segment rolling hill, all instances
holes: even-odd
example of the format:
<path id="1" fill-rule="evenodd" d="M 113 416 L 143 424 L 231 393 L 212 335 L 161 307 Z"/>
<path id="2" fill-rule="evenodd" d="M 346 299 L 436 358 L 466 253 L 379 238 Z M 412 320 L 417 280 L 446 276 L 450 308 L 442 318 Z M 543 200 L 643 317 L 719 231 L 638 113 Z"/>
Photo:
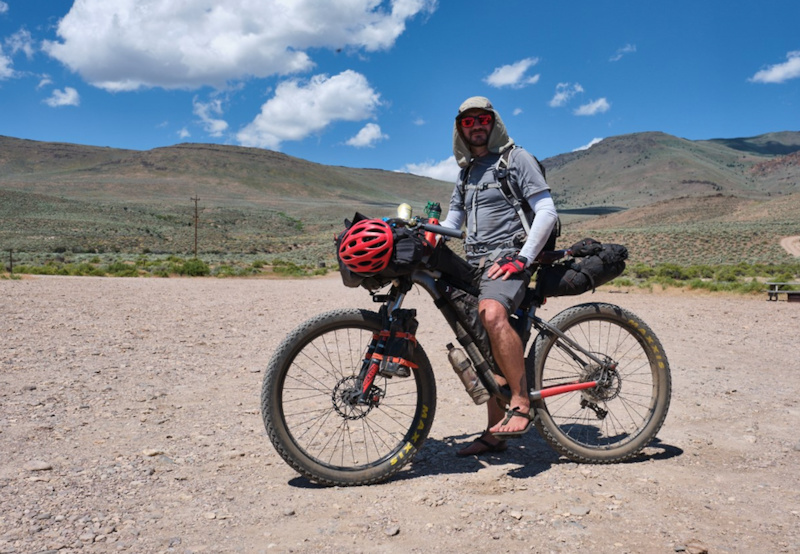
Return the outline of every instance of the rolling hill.
<path id="1" fill-rule="evenodd" d="M 325 166 L 267 150 L 210 144 L 185 144 L 142 151 L 32 141 L 0 136 L 0 249 L 33 252 L 149 252 L 186 253 L 192 249 L 196 197 L 199 217 L 199 251 L 285 255 L 304 261 L 332 260 L 331 237 L 356 210 L 375 216 L 390 215 L 398 203 L 409 202 L 418 213 L 431 200 L 446 204 L 453 184 L 412 175 L 378 170 Z M 668 261 L 785 261 L 788 255 L 779 246 L 780 237 L 800 233 L 800 132 L 775 133 L 749 138 L 692 141 L 656 132 L 609 137 L 589 149 L 543 160 L 564 225 L 564 243 L 586 234 L 629 245 L 634 258 L 650 263 Z"/>

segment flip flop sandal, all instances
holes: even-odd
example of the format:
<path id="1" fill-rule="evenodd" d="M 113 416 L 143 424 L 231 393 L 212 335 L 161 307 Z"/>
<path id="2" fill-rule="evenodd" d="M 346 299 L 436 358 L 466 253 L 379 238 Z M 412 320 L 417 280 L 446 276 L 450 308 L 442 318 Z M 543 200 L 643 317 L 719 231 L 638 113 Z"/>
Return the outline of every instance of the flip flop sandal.
<path id="1" fill-rule="evenodd" d="M 521 411 L 519 407 L 516 407 L 512 409 L 506 410 L 506 415 L 500 425 L 507 425 L 513 417 L 521 417 L 526 419 L 527 423 L 524 429 L 512 432 L 492 432 L 493 436 L 500 438 L 517 438 L 529 431 L 534 419 L 529 413 Z"/>
<path id="2" fill-rule="evenodd" d="M 478 437 L 468 446 L 458 451 L 456 455 L 460 457 L 465 457 L 475 455 L 480 455 L 488 453 L 499 453 L 507 450 L 508 446 L 504 440 L 500 440 L 497 444 L 493 444 L 485 440 L 481 437 Z M 481 446 L 474 451 L 469 450 L 477 445 Z"/>

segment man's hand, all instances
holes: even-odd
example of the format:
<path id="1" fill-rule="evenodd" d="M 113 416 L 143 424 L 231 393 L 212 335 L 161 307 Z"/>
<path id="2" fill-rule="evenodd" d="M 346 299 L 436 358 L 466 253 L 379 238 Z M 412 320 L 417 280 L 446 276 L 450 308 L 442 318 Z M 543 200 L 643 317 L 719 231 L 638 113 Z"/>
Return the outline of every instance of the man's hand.
<path id="1" fill-rule="evenodd" d="M 505 280 L 514 275 L 523 271 L 527 264 L 527 258 L 518 254 L 509 254 L 498 260 L 493 264 L 488 273 L 488 276 L 493 279 L 500 277 Z"/>

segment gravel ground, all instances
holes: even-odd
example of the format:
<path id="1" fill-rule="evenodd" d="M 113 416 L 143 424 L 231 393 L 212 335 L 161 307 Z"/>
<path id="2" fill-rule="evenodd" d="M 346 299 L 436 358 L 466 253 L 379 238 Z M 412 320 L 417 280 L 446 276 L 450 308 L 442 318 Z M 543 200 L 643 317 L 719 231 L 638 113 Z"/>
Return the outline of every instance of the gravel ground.
<path id="1" fill-rule="evenodd" d="M 799 304 L 748 297 L 681 292 L 601 291 L 579 297 L 551 299 L 539 314 L 549 318 L 571 304 L 606 300 L 634 311 L 648 323 L 664 345 L 673 371 L 673 397 L 670 413 L 655 443 L 635 462 L 608 466 L 582 466 L 561 459 L 532 431 L 506 452 L 486 458 L 456 458 L 455 451 L 485 426 L 485 408 L 473 405 L 446 361 L 445 344 L 453 339 L 443 319 L 421 293 L 412 293 L 406 305 L 419 309 L 419 338 L 437 371 L 439 399 L 433 431 L 415 461 L 385 485 L 351 488 L 320 488 L 299 477 L 279 458 L 266 437 L 258 408 L 262 373 L 274 348 L 290 329 L 312 315 L 331 308 L 373 305 L 365 291 L 345 289 L 336 276 L 309 280 L 60 278 L 44 277 L 0 282 L 0 553 L 63 552 L 425 552 L 483 550 L 498 552 L 800 552 L 800 453 Z"/>

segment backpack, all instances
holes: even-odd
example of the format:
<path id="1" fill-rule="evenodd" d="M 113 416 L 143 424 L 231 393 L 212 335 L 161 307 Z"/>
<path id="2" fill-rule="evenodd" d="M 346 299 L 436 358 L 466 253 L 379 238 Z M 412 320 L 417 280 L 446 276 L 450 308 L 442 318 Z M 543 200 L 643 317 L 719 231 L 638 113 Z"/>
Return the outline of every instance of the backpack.
<path id="1" fill-rule="evenodd" d="M 500 185 L 500 190 L 519 217 L 526 235 L 530 234 L 530 226 L 535 214 L 529 203 L 518 186 L 509 179 L 509 162 L 510 156 L 516 145 L 510 147 L 503 151 L 495 169 L 495 174 Z M 557 238 L 561 235 L 561 222 L 558 218 L 550 237 L 542 250 L 554 250 Z M 467 166 L 461 173 L 461 185 L 462 192 L 466 189 L 470 166 Z M 546 171 L 544 166 L 532 153 L 531 155 L 541 171 L 543 177 L 546 182 Z"/>

